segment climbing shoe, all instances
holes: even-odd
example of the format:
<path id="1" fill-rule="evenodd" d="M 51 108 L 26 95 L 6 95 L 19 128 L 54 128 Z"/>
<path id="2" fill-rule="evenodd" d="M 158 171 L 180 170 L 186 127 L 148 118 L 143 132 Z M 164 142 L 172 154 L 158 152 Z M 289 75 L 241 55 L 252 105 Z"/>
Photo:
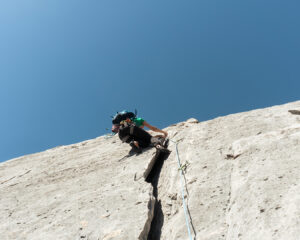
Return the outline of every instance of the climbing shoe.
<path id="1" fill-rule="evenodd" d="M 142 151 L 142 149 L 136 146 L 133 141 L 131 142 L 130 143 L 131 148 L 132 147 L 131 151 L 138 153 L 141 153 Z"/>
<path id="2" fill-rule="evenodd" d="M 152 136 L 151 141 L 152 146 L 156 146 L 155 147 L 158 145 L 165 146 L 163 145 L 165 140 L 163 137 L 153 137 Z"/>
<path id="3" fill-rule="evenodd" d="M 166 138 L 162 146 L 165 148 L 168 148 L 169 142 L 169 138 Z"/>

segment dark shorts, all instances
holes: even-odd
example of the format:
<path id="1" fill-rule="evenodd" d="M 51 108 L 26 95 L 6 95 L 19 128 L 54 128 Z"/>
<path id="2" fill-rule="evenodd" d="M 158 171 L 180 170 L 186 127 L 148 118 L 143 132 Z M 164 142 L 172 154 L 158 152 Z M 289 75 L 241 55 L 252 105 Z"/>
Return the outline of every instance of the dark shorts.
<path id="1" fill-rule="evenodd" d="M 150 146 L 152 136 L 147 132 L 143 129 L 133 125 L 132 126 L 128 126 L 123 128 L 120 128 L 119 133 L 119 138 L 124 142 L 130 143 L 132 141 L 137 141 L 140 147 L 145 148 L 149 146 Z"/>

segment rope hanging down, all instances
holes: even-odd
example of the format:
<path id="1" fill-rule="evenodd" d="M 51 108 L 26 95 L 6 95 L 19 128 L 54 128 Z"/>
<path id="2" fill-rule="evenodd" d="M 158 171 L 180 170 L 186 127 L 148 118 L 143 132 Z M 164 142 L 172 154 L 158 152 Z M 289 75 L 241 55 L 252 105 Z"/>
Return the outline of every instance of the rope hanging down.
<path id="1" fill-rule="evenodd" d="M 180 161 L 178 150 L 178 146 L 177 146 L 180 140 L 183 140 L 181 139 L 177 141 L 173 141 L 171 140 L 174 144 L 175 142 L 176 154 L 178 164 L 178 168 L 180 172 L 181 180 L 181 192 L 184 211 L 185 216 L 186 224 L 188 230 L 189 238 L 190 240 L 194 240 L 196 236 L 195 230 L 194 233 L 195 237 L 192 236 L 191 227 L 193 228 L 192 222 L 191 221 L 191 217 L 189 212 L 187 206 L 184 196 L 184 175 L 182 167 Z"/>

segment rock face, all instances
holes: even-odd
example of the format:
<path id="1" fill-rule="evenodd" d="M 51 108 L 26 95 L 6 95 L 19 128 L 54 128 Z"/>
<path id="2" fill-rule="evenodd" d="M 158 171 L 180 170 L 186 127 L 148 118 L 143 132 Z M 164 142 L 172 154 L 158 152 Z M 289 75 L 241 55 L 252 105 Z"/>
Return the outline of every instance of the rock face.
<path id="1" fill-rule="evenodd" d="M 148 166 L 152 165 L 151 161 L 155 155 L 155 149 L 149 149 L 136 156 L 125 157 L 130 149 L 127 144 L 122 144 L 117 136 L 107 138 L 103 136 L 95 139 L 67 146 L 62 146 L 39 153 L 17 158 L 0 164 L 0 239 L 6 240 L 21 239 L 69 239 L 110 240 L 157 239 L 168 240 L 189 239 L 181 194 L 183 190 L 189 214 L 188 221 L 193 239 L 209 240 L 222 239 L 226 240 L 239 239 L 251 240 L 272 239 L 300 239 L 300 128 L 300 101 L 279 106 L 221 117 L 205 122 L 198 122 L 195 118 L 173 125 L 165 129 L 169 133 L 170 141 L 169 148 L 172 152 L 167 159 L 159 159 L 145 182 L 144 173 L 149 171 Z M 178 141 L 178 156 L 181 164 L 179 168 L 175 147 Z M 184 178 L 181 178 L 179 169 L 184 170 Z M 182 190 L 181 179 L 184 185 Z"/>

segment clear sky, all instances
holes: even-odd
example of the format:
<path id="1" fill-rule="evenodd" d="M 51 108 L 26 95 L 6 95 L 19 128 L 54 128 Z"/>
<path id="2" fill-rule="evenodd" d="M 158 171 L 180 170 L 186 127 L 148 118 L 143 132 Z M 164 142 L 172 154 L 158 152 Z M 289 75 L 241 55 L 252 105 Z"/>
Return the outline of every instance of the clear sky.
<path id="1" fill-rule="evenodd" d="M 300 0 L 187 0 L 87 0 L 5 0 L 0 3 L 0 162 L 16 157 L 45 150 L 60 145 L 66 145 L 97 137 L 108 132 L 106 128 L 111 128 L 111 117 L 116 111 L 137 109 L 140 116 L 153 125 L 162 128 L 174 123 L 193 117 L 202 121 L 225 115 L 299 100 L 300 78 Z"/>

